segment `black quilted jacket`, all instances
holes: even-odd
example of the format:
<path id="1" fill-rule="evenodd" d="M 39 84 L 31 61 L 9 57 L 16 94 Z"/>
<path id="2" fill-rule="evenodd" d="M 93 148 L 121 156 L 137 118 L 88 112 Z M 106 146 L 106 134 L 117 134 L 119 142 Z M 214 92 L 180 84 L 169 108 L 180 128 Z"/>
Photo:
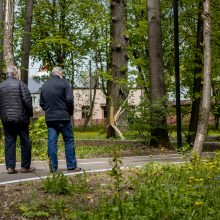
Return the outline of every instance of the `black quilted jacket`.
<path id="1" fill-rule="evenodd" d="M 8 122 L 24 123 L 28 123 L 30 119 L 33 115 L 32 98 L 30 93 L 26 85 L 22 82 L 18 80 L 11 77 L 10 77 L 3 81 L 0 85 L 0 117 L 3 123 Z"/>

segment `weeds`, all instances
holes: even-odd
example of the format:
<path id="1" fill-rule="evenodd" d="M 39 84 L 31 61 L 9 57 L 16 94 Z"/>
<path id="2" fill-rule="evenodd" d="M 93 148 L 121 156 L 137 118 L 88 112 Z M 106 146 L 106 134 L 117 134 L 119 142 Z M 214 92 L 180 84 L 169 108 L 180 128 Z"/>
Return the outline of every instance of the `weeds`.
<path id="1" fill-rule="evenodd" d="M 131 220 L 144 219 L 148 220 L 169 219 L 173 220 L 177 219 L 184 220 L 188 219 L 195 220 L 199 219 L 214 220 L 220 219 L 220 157 L 217 155 L 215 159 L 208 159 L 205 161 L 196 161 L 193 163 L 188 162 L 176 165 L 151 163 L 142 168 L 134 168 L 128 171 L 123 170 L 123 174 L 120 168 L 120 158 L 115 155 L 110 174 L 112 178 L 108 178 L 107 174 L 100 174 L 84 176 L 78 176 L 68 180 L 68 183 L 60 184 L 62 189 L 63 184 L 71 190 L 67 194 L 49 195 L 45 195 L 45 191 L 37 190 L 38 195 L 42 195 L 36 198 L 32 197 L 29 199 L 30 203 L 25 203 L 21 201 L 19 211 L 24 217 L 33 215 L 34 211 L 36 214 L 34 219 L 41 219 L 46 217 L 38 217 L 38 216 L 48 215 L 50 219 L 79 219 L 94 220 L 98 219 L 125 220 Z M 56 179 L 50 179 L 48 187 L 53 188 L 55 184 L 58 187 L 57 181 L 64 183 L 62 175 Z M 104 178 L 107 187 L 101 187 Z M 26 202 L 28 195 L 24 193 Z M 92 180 L 94 183 L 86 184 Z"/>
<path id="2" fill-rule="evenodd" d="M 116 219 L 123 219 L 122 200 L 120 192 L 122 180 L 122 172 L 120 168 L 122 162 L 119 157 L 119 152 L 117 148 L 113 148 L 113 155 L 112 164 L 113 166 L 111 171 L 110 174 L 113 178 L 114 182 L 114 191 L 113 206 L 112 211 L 114 212 Z"/>
<path id="3" fill-rule="evenodd" d="M 68 178 L 62 173 L 55 173 L 45 179 L 42 179 L 43 187 L 45 192 L 49 193 L 60 194 L 68 194 L 70 191 L 70 185 L 68 181 Z"/>

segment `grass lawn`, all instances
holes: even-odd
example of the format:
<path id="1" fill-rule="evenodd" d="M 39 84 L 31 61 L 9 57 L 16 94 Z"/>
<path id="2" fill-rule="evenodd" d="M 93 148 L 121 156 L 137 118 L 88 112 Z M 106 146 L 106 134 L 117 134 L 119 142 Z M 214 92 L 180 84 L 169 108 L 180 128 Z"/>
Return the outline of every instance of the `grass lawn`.
<path id="1" fill-rule="evenodd" d="M 130 156 L 149 155 L 162 154 L 174 152 L 174 150 L 170 150 L 165 148 L 152 148 L 144 147 L 128 146 L 122 145 L 120 146 L 75 146 L 76 154 L 77 158 L 80 159 L 88 158 L 107 157 L 112 157 L 114 149 L 117 148 L 117 149 L 120 154 L 120 156 Z M 42 142 L 38 145 L 33 145 L 32 150 L 32 160 L 48 160 L 47 153 L 47 144 L 46 142 Z M 64 144 L 62 141 L 59 144 L 58 151 L 58 155 L 59 159 L 65 159 Z M 4 154 L 4 146 L 0 147 L 0 163 L 4 163 L 5 159 Z M 17 145 L 17 151 L 16 155 L 17 161 L 20 161 L 21 157 L 20 152 L 20 147 L 21 146 Z"/>

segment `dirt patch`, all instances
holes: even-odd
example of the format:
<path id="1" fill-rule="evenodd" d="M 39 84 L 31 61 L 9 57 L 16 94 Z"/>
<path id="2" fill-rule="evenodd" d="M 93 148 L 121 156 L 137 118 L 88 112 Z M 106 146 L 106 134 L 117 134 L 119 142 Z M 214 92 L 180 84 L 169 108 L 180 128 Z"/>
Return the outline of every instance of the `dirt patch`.
<path id="1" fill-rule="evenodd" d="M 111 176 L 106 173 L 102 173 L 100 174 L 95 174 L 74 176 L 69 178 L 69 183 L 73 187 L 70 192 L 66 195 L 58 195 L 45 192 L 42 181 L 38 181 L 34 182 L 24 183 L 17 185 L 14 184 L 0 187 L 1 200 L 0 207 L 0 219 L 14 220 L 37 219 L 62 219 L 61 216 L 64 216 L 73 211 L 77 210 L 84 211 L 93 209 L 97 209 L 101 201 L 107 198 L 111 199 L 112 193 L 112 180 Z M 29 215 L 30 217 L 24 216 Z"/>

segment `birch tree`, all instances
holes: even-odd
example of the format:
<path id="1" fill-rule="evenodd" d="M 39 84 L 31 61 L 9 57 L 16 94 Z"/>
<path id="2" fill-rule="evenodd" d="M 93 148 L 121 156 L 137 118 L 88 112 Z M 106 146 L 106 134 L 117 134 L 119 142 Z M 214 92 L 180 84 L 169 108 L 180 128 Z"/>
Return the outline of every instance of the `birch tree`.
<path id="1" fill-rule="evenodd" d="M 204 0 L 203 4 L 204 10 L 203 16 L 204 18 L 203 25 L 204 23 L 204 29 L 203 33 L 204 37 L 204 73 L 202 101 L 200 112 L 198 127 L 195 140 L 193 147 L 193 154 L 197 154 L 200 158 L 201 155 L 207 131 L 209 120 L 209 115 L 211 99 L 211 26 L 210 5 L 210 0 Z"/>
<path id="2" fill-rule="evenodd" d="M 13 34 L 14 16 L 14 4 L 15 4 L 14 0 L 6 0 L 5 7 L 5 17 L 4 42 L 4 58 L 6 69 L 9 67 L 16 66 L 13 50 Z"/>

